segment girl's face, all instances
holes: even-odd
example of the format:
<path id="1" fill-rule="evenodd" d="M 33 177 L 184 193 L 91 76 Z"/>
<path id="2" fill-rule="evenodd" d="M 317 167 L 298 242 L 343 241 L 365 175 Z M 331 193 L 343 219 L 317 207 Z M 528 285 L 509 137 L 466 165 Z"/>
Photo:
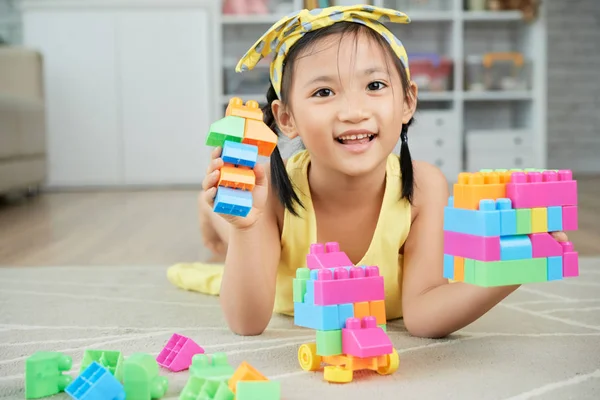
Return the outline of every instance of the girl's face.
<path id="1" fill-rule="evenodd" d="M 275 101 L 273 107 L 280 129 L 290 138 L 300 136 L 312 159 L 319 164 L 347 175 L 355 176 L 370 172 L 385 161 L 399 140 L 402 124 L 408 122 L 414 113 L 414 105 L 405 102 L 400 76 L 390 56 L 376 41 L 361 32 L 357 35 L 333 35 L 324 38 L 295 61 L 287 108 Z"/>

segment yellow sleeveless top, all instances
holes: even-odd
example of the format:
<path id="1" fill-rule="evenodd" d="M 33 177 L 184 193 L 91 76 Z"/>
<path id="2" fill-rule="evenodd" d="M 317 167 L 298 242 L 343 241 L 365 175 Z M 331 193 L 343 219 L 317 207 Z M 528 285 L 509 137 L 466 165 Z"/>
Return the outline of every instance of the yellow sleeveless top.
<path id="1" fill-rule="evenodd" d="M 387 159 L 386 174 L 386 186 L 380 214 L 373 237 L 366 253 L 357 265 L 378 266 L 380 273 L 384 278 L 386 310 L 386 316 L 388 320 L 402 317 L 402 301 L 401 297 L 403 256 L 398 253 L 409 233 L 411 222 L 411 207 L 408 201 L 401 198 L 401 176 L 398 155 L 391 154 Z M 309 154 L 305 149 L 288 159 L 286 169 L 304 207 L 297 207 L 298 218 L 286 210 L 284 214 L 281 242 L 281 257 L 278 269 L 275 305 L 274 312 L 293 316 L 294 309 L 293 298 L 293 279 L 298 268 L 306 266 L 306 256 L 310 250 L 310 245 L 316 242 L 317 235 L 315 214 L 310 196 L 310 190 L 308 182 L 308 167 L 310 163 Z"/>

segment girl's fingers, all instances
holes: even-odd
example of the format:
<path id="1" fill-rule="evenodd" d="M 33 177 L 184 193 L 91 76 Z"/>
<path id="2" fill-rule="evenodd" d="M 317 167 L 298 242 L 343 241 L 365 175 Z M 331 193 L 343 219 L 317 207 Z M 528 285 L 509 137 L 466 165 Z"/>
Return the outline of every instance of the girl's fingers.
<path id="1" fill-rule="evenodd" d="M 258 186 L 265 186 L 267 185 L 266 178 L 266 174 L 265 167 L 262 165 L 257 163 L 254 168 L 255 180 L 255 185 Z"/>
<path id="2" fill-rule="evenodd" d="M 208 190 L 208 189 L 217 185 L 219 179 L 220 171 L 218 170 L 214 170 L 206 176 L 203 182 L 202 187 L 204 191 Z"/>
<path id="3" fill-rule="evenodd" d="M 204 200 L 208 203 L 211 208 L 214 206 L 214 200 L 216 195 L 217 189 L 217 188 L 213 186 L 206 190 L 203 195 L 204 195 Z"/>

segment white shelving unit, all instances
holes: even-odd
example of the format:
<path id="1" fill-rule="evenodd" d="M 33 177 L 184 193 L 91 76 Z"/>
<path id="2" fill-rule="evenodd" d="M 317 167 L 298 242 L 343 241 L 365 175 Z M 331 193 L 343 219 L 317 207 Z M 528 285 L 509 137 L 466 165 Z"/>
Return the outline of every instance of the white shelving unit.
<path id="1" fill-rule="evenodd" d="M 546 168 L 546 42 L 545 10 L 542 4 L 537 19 L 531 22 L 524 21 L 519 11 L 467 11 L 462 0 L 374 0 L 374 4 L 407 12 L 413 22 L 408 25 L 389 24 L 390 28 L 403 41 L 409 53 L 436 53 L 452 60 L 452 86 L 445 92 L 420 91 L 416 123 L 409 132 L 409 141 L 413 157 L 439 165 L 449 181 L 455 181 L 459 172 L 477 170 L 483 168 Z M 268 81 L 268 64 L 242 74 L 236 74 L 234 68 L 239 58 L 268 27 L 284 15 L 303 6 L 303 0 L 272 0 L 270 15 L 221 15 L 221 25 L 223 81 L 217 83 L 223 110 L 232 96 L 264 102 Z M 530 82 L 527 89 L 467 91 L 468 77 L 467 59 L 491 52 L 520 52 L 526 61 Z M 426 3 L 430 3 L 430 9 L 425 9 Z"/>

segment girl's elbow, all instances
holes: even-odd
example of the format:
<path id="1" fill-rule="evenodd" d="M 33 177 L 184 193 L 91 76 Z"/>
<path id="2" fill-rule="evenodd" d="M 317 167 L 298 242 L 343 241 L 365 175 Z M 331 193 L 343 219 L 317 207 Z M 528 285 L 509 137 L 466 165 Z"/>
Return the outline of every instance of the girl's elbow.
<path id="1" fill-rule="evenodd" d="M 403 319 L 405 327 L 410 335 L 416 337 L 420 338 L 433 339 L 439 339 L 444 338 L 453 333 L 447 329 L 444 329 L 444 327 L 433 324 L 425 319 L 418 316 L 412 317 L 409 315 L 405 315 Z"/>

